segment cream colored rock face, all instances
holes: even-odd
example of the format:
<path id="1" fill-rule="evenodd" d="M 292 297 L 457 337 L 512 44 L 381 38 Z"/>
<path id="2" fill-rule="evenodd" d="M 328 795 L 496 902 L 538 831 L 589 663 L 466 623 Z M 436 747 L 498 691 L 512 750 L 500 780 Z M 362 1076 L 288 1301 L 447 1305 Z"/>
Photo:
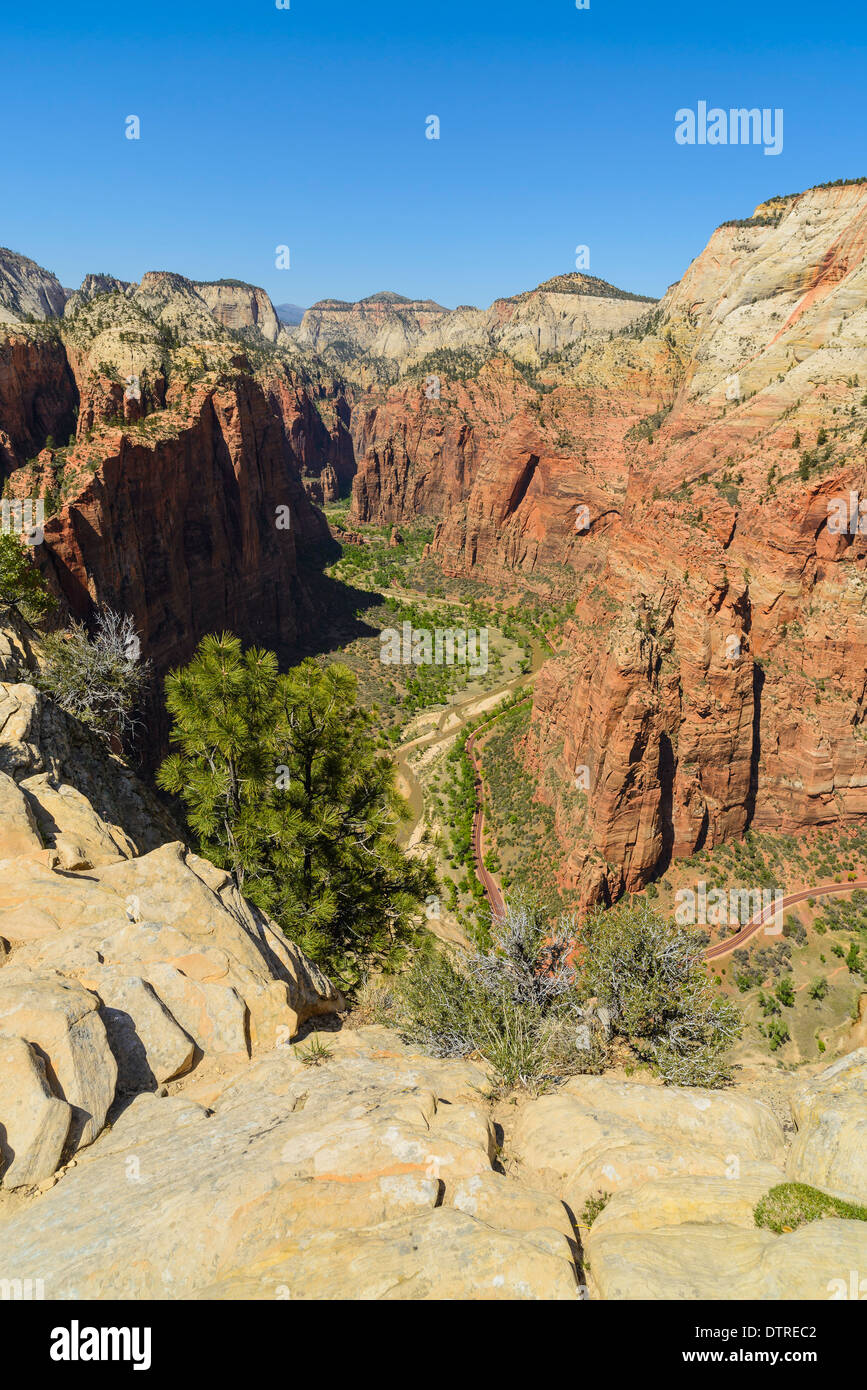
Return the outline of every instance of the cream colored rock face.
<path id="1" fill-rule="evenodd" d="M 798 1133 L 789 1156 L 787 1168 L 790 1179 L 818 1187 L 850 1201 L 867 1204 L 867 1048 L 860 1048 L 833 1064 L 798 1093 L 793 1104 Z"/>
<path id="2" fill-rule="evenodd" d="M 615 1192 L 673 1174 L 723 1177 L 754 1160 L 783 1164 L 785 1149 L 783 1131 L 771 1111 L 758 1102 L 718 1092 L 623 1083 L 595 1077 L 577 1077 L 554 1096 L 543 1097 L 524 1106 L 517 1120 L 512 1144 L 524 1171 L 564 1198 L 578 1215 L 587 1199 L 600 1191 Z"/>
<path id="3" fill-rule="evenodd" d="M 484 1071 L 468 1063 L 439 1062 L 415 1055 L 377 1028 L 323 1036 L 333 1054 L 319 1066 L 305 1066 L 303 1044 L 276 1049 L 245 1069 L 205 1108 L 181 1098 L 138 1097 L 52 1191 L 33 1208 L 0 1223 L 0 1274 L 28 1265 L 52 1270 L 45 1297 L 394 1298 L 577 1298 L 580 1293 L 570 1240 L 571 1225 L 561 1204 L 491 1171 L 492 1141 Z"/>
<path id="4" fill-rule="evenodd" d="M 0 1183 L 22 1188 L 47 1179 L 61 1161 L 92 1142 L 102 1130 L 115 1099 L 154 1089 L 185 1074 L 204 1059 L 241 1059 L 291 1038 L 308 1018 L 337 1010 L 341 998 L 324 975 L 241 897 L 226 874 L 184 849 L 164 811 L 124 764 L 107 753 L 93 736 L 27 685 L 0 685 L 0 792 L 0 1023 L 5 1063 L 0 1081 Z"/>

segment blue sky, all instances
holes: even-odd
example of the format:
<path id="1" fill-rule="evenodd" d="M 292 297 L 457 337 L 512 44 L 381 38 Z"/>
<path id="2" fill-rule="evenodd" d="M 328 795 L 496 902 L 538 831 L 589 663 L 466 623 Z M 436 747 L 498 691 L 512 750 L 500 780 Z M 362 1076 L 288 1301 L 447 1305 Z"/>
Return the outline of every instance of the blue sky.
<path id="1" fill-rule="evenodd" d="M 147 5 L 42 2 L 15 6 L 6 0 L 0 49 L 3 78 L 0 243 L 35 258 L 73 288 L 89 270 L 138 279 L 147 269 L 172 269 L 197 279 L 236 277 L 264 285 L 276 302 L 310 303 L 328 295 L 352 300 L 385 288 L 442 302 L 483 304 L 574 267 L 576 245 L 590 246 L 590 271 L 627 289 L 657 295 L 679 276 L 721 220 L 747 216 L 763 198 L 836 178 L 867 175 L 867 21 L 863 0 L 757 0 L 708 5 L 678 1 L 596 0 L 579 12 L 573 0 L 399 0 L 295 0 L 283 11 L 271 0 L 153 0 Z M 784 148 L 776 157 L 755 146 L 681 147 L 674 140 L 675 110 L 708 105 L 784 108 Z M 124 120 L 133 113 L 141 119 L 141 140 L 125 139 Z M 425 118 L 440 117 L 441 139 L 425 139 Z M 290 246 L 290 270 L 275 269 L 275 251 Z"/>

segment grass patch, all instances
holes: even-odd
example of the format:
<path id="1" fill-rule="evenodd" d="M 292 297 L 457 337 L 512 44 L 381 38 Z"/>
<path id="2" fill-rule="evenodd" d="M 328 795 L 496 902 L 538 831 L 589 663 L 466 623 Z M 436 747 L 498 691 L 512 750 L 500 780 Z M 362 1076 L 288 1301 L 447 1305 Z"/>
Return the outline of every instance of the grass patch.
<path id="1" fill-rule="evenodd" d="M 814 1220 L 831 1217 L 840 1219 L 867 1220 L 867 1207 L 846 1202 L 805 1184 L 799 1183 L 783 1183 L 771 1188 L 755 1207 L 754 1215 L 756 1226 L 767 1228 L 777 1233 L 792 1231 Z"/>

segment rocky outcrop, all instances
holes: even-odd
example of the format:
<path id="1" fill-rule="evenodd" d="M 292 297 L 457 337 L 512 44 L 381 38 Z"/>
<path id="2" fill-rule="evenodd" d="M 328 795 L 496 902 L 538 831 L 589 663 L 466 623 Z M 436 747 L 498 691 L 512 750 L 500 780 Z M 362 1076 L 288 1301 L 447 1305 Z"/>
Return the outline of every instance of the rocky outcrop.
<path id="1" fill-rule="evenodd" d="M 864 1163 L 865 1143 L 867 1139 L 867 1048 L 862 1047 L 837 1061 L 799 1091 L 793 1103 L 793 1110 L 799 1133 L 789 1155 L 788 1174 L 792 1180 L 818 1187 L 848 1201 L 867 1203 L 867 1170 Z"/>
<path id="2" fill-rule="evenodd" d="M 535 395 L 511 362 L 501 357 L 483 368 L 476 377 L 465 381 L 445 374 L 437 378 L 440 395 L 431 396 L 424 380 L 412 380 L 360 399 L 352 414 L 352 430 L 357 472 L 353 485 L 352 518 L 381 525 L 410 521 L 418 517 L 448 517 L 458 510 L 472 491 L 484 461 L 491 459 L 491 468 L 496 469 L 498 439 L 507 416 L 516 431 L 524 428 L 534 440 L 530 405 Z"/>
<path id="3" fill-rule="evenodd" d="M 96 735 L 31 686 L 8 678 L 0 687 L 0 785 L 2 789 L 3 834 L 0 845 L 7 856 L 31 852 L 38 844 L 62 858 L 66 847 L 76 847 L 94 864 L 142 855 L 181 834 L 161 803 L 124 761 L 108 752 Z M 13 824 L 19 838 L 13 839 Z"/>
<path id="4" fill-rule="evenodd" d="M 782 1182 L 780 1136 L 773 1133 L 767 1118 L 744 1125 L 747 1115 L 742 1111 L 734 1127 L 710 1102 L 703 1107 L 707 1125 L 700 1142 L 706 1154 L 705 1167 L 690 1169 L 678 1142 L 685 1137 L 691 1147 L 703 1126 L 701 1121 L 683 1132 L 680 1105 L 675 1106 L 673 1132 L 665 1126 L 665 1105 L 647 1107 L 636 1093 L 629 1114 L 633 1124 L 652 1130 L 643 1163 L 631 1167 L 632 1150 L 609 1150 L 609 1161 L 595 1166 L 597 1189 L 611 1198 L 582 1235 L 591 1296 L 607 1299 L 825 1299 L 851 1296 L 849 1270 L 862 1268 L 867 1254 L 867 1223 L 853 1219 L 824 1219 L 778 1236 L 756 1225 L 755 1206 L 769 1189 Z M 786 1162 L 789 1177 L 834 1195 L 840 1179 L 864 1193 L 863 1180 L 855 1177 L 867 1112 L 863 1090 L 867 1053 L 862 1049 L 827 1068 L 795 1099 L 791 1108 L 799 1130 Z M 610 1124 L 605 1081 L 597 1082 L 598 1122 Z M 535 1145 L 542 1143 L 542 1126 L 553 1120 L 551 1113 L 528 1121 Z M 632 1092 L 650 1089 L 619 1087 L 615 1105 L 621 1120 Z M 705 1104 L 700 1092 L 683 1092 L 697 1112 Z M 575 1153 L 580 1166 L 587 1159 L 586 1147 Z M 558 1129 L 557 1153 L 564 1152 Z"/>
<path id="5" fill-rule="evenodd" d="M 556 1095 L 529 1102 L 520 1112 L 510 1143 L 521 1172 L 547 1189 L 556 1191 L 577 1215 L 601 1187 L 612 1195 L 665 1175 L 726 1177 L 730 1154 L 737 1156 L 737 1165 L 772 1165 L 774 1178 L 780 1182 L 785 1158 L 784 1133 L 773 1113 L 758 1101 L 725 1093 L 687 1088 L 651 1086 L 583 1075 L 568 1082 Z"/>
<path id="6" fill-rule="evenodd" d="M 851 1296 L 850 1271 L 862 1269 L 867 1253 L 867 1227 L 859 1220 L 818 1221 L 783 1235 L 722 1222 L 684 1222 L 673 1228 L 662 1228 L 636 1234 L 618 1229 L 616 1222 L 618 1211 L 612 1202 L 612 1218 L 604 1233 L 595 1234 L 588 1244 L 591 1264 L 590 1295 L 607 1300 L 761 1300 L 818 1301 Z M 729 1198 L 725 1179 L 717 1179 L 716 1192 L 723 1199 Z"/>
<path id="7" fill-rule="evenodd" d="M 216 320 L 230 330 L 256 329 L 266 341 L 273 343 L 277 341 L 280 324 L 270 298 L 263 289 L 238 281 L 227 280 L 209 283 L 205 282 L 195 282 L 195 290 L 207 305 Z"/>
<path id="8" fill-rule="evenodd" d="M 97 296 L 123 294 L 135 290 L 136 286 L 130 282 L 126 282 L 108 274 L 87 274 L 82 282 L 78 290 L 70 295 L 64 308 L 64 317 L 71 318 L 86 304 Z"/>
<path id="9" fill-rule="evenodd" d="M 60 284 L 56 277 L 31 260 L 8 249 L 0 247 L 0 323 L 17 323 L 29 317 L 41 320 L 62 315 L 67 297 L 67 292 Z"/>
<path id="10" fill-rule="evenodd" d="M 507 1108 L 500 1166 L 485 1069 L 473 1062 L 432 1059 L 414 1052 L 383 1027 L 344 1028 L 294 1042 L 283 1039 L 254 1059 L 223 1059 L 221 1070 L 179 1077 L 164 1094 L 139 1093 L 45 1193 L 0 1221 L 0 1278 L 21 1278 L 31 1269 L 48 1270 L 46 1298 L 334 1299 L 824 1299 L 864 1261 L 867 1224 L 856 1220 L 822 1220 L 781 1236 L 756 1226 L 755 1206 L 783 1177 L 784 1133 L 768 1107 L 746 1097 L 583 1076 L 559 1092 Z M 583 1212 L 587 1197 L 598 1199 L 596 1218 Z"/>
<path id="11" fill-rule="evenodd" d="M 164 811 L 121 761 L 107 753 L 89 733 L 25 684 L 0 688 L 0 842 L 0 938 L 4 942 L 0 986 L 0 1186 L 27 1188 L 43 1182 L 102 1132 L 112 1108 L 212 1062 L 245 1059 L 294 1036 L 307 1019 L 341 1008 L 340 996 L 318 969 L 236 890 L 230 877 L 165 835 L 173 829 Z"/>
<path id="12" fill-rule="evenodd" d="M 420 1299 L 578 1298 L 570 1223 L 561 1204 L 492 1172 L 493 1132 L 480 1094 L 485 1074 L 470 1063 L 435 1062 L 413 1054 L 381 1029 L 323 1035 L 332 1055 L 318 1066 L 304 1065 L 304 1044 L 277 1047 L 252 1066 L 196 1095 L 190 1088 L 173 1098 L 138 1097 L 39 1204 L 1 1222 L 0 1275 L 11 1278 L 19 1267 L 52 1270 L 44 1286 L 46 1298 L 179 1297 L 235 1299 L 287 1298 Z"/>

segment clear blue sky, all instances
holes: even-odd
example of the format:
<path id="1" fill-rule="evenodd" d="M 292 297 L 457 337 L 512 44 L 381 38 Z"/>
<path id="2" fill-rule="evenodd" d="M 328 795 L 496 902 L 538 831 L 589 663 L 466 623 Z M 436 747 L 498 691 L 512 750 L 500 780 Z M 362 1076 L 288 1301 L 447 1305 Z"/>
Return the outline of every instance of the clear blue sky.
<path id="1" fill-rule="evenodd" d="M 295 0 L 283 11 L 270 0 L 153 0 L 143 4 L 5 0 L 1 47 L 0 243 L 31 256 L 73 288 L 89 270 L 135 279 L 148 269 L 173 269 L 196 279 L 236 277 L 264 285 L 276 301 L 309 304 L 328 295 L 352 300 L 384 288 L 453 304 L 489 302 L 574 267 L 574 246 L 590 245 L 590 271 L 625 288 L 657 295 L 682 273 L 719 221 L 748 215 L 761 199 L 832 179 L 867 174 L 867 23 L 864 0 L 738 0 L 706 5 L 694 0 L 593 0 L 584 12 L 569 0 Z M 674 141 L 675 111 L 703 100 L 711 105 L 784 108 L 784 151 L 774 158 L 755 147 L 680 147 Z M 141 119 L 141 140 L 126 140 L 123 120 L 133 113 Z M 440 116 L 441 140 L 425 139 L 425 117 Z M 291 269 L 275 269 L 275 247 L 291 248 Z"/>

